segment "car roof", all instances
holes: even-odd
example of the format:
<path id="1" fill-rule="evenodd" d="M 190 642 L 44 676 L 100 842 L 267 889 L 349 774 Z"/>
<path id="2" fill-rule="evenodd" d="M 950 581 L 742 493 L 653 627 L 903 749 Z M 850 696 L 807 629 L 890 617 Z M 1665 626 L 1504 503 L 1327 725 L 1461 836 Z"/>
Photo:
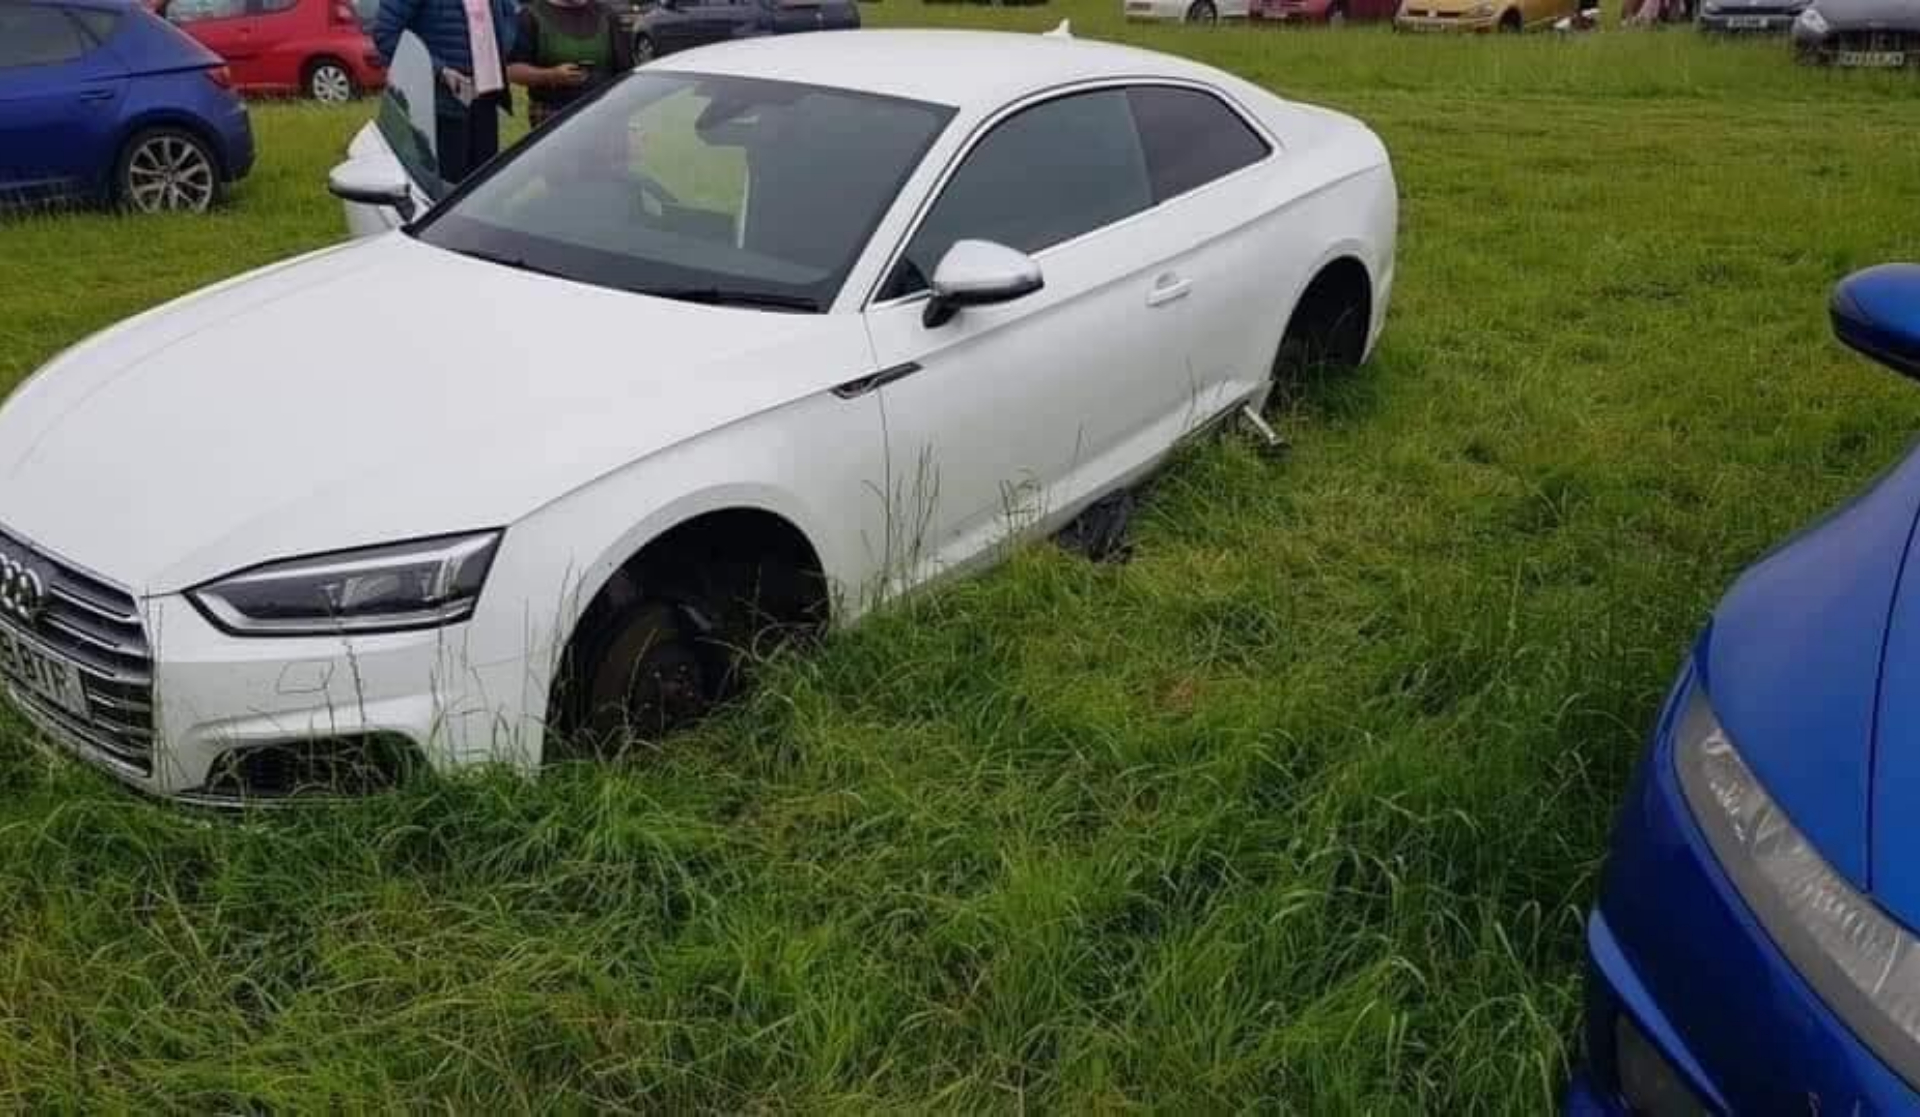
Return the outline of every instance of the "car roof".
<path id="1" fill-rule="evenodd" d="M 1051 87 L 1110 78 L 1169 77 L 1215 82 L 1225 76 L 1210 68 L 1164 54 L 1113 44 L 1050 35 L 950 30 L 860 30 L 752 38 L 704 48 L 671 57 L 648 68 L 749 77 L 856 90 L 965 108 L 989 109 Z"/>

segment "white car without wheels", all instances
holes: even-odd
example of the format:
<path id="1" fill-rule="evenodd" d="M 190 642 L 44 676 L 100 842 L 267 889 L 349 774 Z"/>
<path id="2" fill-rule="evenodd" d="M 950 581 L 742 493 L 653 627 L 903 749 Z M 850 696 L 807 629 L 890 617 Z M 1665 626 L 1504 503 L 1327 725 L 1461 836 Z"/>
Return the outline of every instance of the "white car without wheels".
<path id="1" fill-rule="evenodd" d="M 437 202 L 429 142 L 396 100 L 332 178 L 363 231 L 412 222 L 218 284 L 98 334 L 51 361 L 0 409 L 0 667 L 14 700 L 54 740 L 143 790 L 202 802 L 378 786 L 412 761 L 533 765 L 631 730 L 646 738 L 698 713 L 733 686 L 737 652 L 768 633 L 844 625 L 890 595 L 985 563 L 1008 537 L 1053 532 L 1093 502 L 1143 479 L 1185 438 L 1264 399 L 1282 356 L 1304 353 L 1357 365 L 1375 344 L 1392 287 L 1398 198 L 1385 149 L 1362 125 L 1178 58 L 1063 38 L 944 32 L 864 32 L 737 42 L 640 68 Z M 342 323 L 353 324 L 359 356 L 340 361 Z"/>

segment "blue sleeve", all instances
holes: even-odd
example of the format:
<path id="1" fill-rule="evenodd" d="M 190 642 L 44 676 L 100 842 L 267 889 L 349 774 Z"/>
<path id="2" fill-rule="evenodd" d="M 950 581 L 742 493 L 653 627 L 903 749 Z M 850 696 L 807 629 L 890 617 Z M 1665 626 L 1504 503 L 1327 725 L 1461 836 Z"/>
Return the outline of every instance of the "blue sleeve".
<path id="1" fill-rule="evenodd" d="M 378 9 L 368 33 L 385 65 L 391 66 L 400 35 L 409 28 L 418 9 L 419 0 L 380 0 Z"/>
<path id="2" fill-rule="evenodd" d="M 520 5 L 516 0 L 494 0 L 494 22 L 500 42 L 501 57 L 504 61 L 512 52 L 518 37 Z"/>

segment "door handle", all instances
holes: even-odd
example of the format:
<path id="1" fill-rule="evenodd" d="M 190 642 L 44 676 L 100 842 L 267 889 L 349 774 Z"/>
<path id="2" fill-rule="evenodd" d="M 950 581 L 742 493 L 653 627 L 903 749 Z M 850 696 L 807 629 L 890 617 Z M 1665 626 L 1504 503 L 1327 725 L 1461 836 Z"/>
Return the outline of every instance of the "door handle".
<path id="1" fill-rule="evenodd" d="M 1173 273 L 1166 273 L 1159 277 L 1147 295 L 1146 302 L 1149 307 L 1157 307 L 1166 305 L 1188 296 L 1191 292 L 1190 282 Z"/>
<path id="2" fill-rule="evenodd" d="M 85 102 L 98 102 L 112 100 L 116 95 L 116 91 L 110 88 L 105 89 L 88 89 L 80 91 L 79 100 Z"/>

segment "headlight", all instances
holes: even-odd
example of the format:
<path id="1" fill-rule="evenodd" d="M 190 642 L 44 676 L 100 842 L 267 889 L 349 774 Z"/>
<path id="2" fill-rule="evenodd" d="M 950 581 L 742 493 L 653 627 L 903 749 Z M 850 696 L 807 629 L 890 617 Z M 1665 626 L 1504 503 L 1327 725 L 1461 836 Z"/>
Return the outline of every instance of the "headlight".
<path id="1" fill-rule="evenodd" d="M 1702 690 L 1696 686 L 1677 730 L 1676 761 L 1683 791 L 1719 862 L 1779 948 L 1827 1005 L 1891 1067 L 1910 1083 L 1920 1082 L 1920 942 L 1855 890 L 1833 870 L 1767 794 L 1714 715 Z"/>
<path id="2" fill-rule="evenodd" d="M 1800 13 L 1796 21 L 1798 26 L 1816 36 L 1825 36 L 1830 30 L 1828 23 L 1817 8 L 1809 7 Z"/>
<path id="3" fill-rule="evenodd" d="M 353 550 L 267 564 L 234 574 L 190 591 L 188 597 L 222 629 L 243 636 L 334 635 L 435 627 L 467 619 L 473 610 L 501 535 L 496 531 Z"/>

